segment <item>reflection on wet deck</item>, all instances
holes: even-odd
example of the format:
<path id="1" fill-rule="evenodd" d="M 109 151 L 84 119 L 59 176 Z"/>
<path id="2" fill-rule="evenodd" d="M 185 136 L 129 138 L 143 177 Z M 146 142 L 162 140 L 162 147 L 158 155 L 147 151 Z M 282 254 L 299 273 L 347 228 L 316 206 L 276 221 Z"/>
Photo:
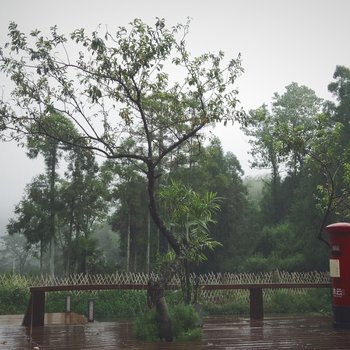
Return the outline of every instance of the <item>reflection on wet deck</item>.
<path id="1" fill-rule="evenodd" d="M 101 322 L 87 323 L 84 317 L 73 313 L 69 316 L 65 314 L 54 314 L 46 315 L 45 326 L 31 329 L 21 326 L 22 316 L 0 316 L 0 349 L 13 350 L 33 349 L 36 347 L 40 349 L 72 349 L 86 350 L 91 349 L 111 349 L 116 350 L 123 349 L 164 350 L 187 349 L 195 350 L 204 349 L 320 349 L 332 350 L 350 349 L 350 330 L 333 330 L 330 317 L 318 316 L 293 316 L 266 317 L 265 321 L 252 322 L 248 319 L 220 318 L 210 318 L 205 320 L 202 341 L 187 343 L 150 343 L 137 341 L 132 338 L 132 324 L 128 322 Z"/>
<path id="2" fill-rule="evenodd" d="M 71 312 L 72 313 L 45 313 L 45 324 L 49 325 L 56 324 L 64 325 L 84 324 L 88 322 L 86 317 L 83 315 Z M 21 325 L 23 320 L 23 315 L 0 315 L 0 327 L 8 325 Z"/>

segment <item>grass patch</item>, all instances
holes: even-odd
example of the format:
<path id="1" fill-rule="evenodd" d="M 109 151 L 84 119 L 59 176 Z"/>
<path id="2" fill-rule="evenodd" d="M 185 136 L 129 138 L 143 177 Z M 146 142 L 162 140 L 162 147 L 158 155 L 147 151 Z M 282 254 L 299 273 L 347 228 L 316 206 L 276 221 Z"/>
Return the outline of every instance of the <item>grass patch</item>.
<path id="1" fill-rule="evenodd" d="M 240 316 L 249 314 L 249 304 L 245 302 L 238 302 L 239 301 L 236 302 L 221 304 L 204 303 L 203 306 L 204 313 L 207 315 L 219 316 L 230 315 Z"/>
<path id="2" fill-rule="evenodd" d="M 288 314 L 297 313 L 312 313 L 331 314 L 331 298 L 330 291 L 326 289 L 310 289 L 304 294 L 292 294 L 285 290 L 278 290 L 272 295 L 271 299 L 266 304 L 265 308 L 265 312 L 270 313 L 284 313 Z"/>
<path id="3" fill-rule="evenodd" d="M 269 298 L 265 297 L 263 301 L 264 309 L 264 314 L 271 313 L 269 314 L 282 313 L 288 314 L 303 313 L 315 313 L 326 314 L 328 315 L 332 313 L 331 306 L 331 297 L 329 289 L 325 288 L 320 289 L 309 289 L 304 293 L 292 294 L 290 289 L 284 289 L 275 290 Z M 238 316 L 249 315 L 249 301 L 244 299 L 222 304 L 203 303 L 203 307 L 205 314 L 214 316 L 219 315 L 225 315 Z"/>

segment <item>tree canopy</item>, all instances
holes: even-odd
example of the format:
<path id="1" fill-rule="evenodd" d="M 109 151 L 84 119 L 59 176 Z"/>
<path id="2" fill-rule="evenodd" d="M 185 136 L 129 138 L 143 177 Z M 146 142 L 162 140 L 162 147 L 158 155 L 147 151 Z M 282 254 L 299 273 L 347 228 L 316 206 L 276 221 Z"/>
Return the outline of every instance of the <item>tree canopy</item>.
<path id="1" fill-rule="evenodd" d="M 216 54 L 209 53 L 192 58 L 186 47 L 186 38 L 190 24 L 179 25 L 167 30 L 164 20 L 160 20 L 152 27 L 137 19 L 131 23 L 129 28 L 121 27 L 114 33 L 96 31 L 88 36 L 82 28 L 75 31 L 68 37 L 59 33 L 57 27 L 52 27 L 50 36 L 45 38 L 39 30 L 34 30 L 27 36 L 19 30 L 14 22 L 9 27 L 10 40 L 1 51 L 1 70 L 16 84 L 11 96 L 14 102 L 0 101 L 2 125 L 15 136 L 20 132 L 27 132 L 36 124 L 38 132 L 67 143 L 97 151 L 109 158 L 136 162 L 140 170 L 147 174 L 149 189 L 151 215 L 174 249 L 179 252 L 178 244 L 158 215 L 154 195 L 154 182 L 159 175 L 156 169 L 169 154 L 195 136 L 206 126 L 216 122 L 240 120 L 245 114 L 237 108 L 237 91 L 233 84 L 242 70 L 239 57 L 225 62 L 223 52 Z M 79 132 L 75 137 L 58 134 L 44 127 L 45 121 L 55 111 L 69 119 Z M 77 45 L 72 59 L 68 54 L 67 44 Z"/>

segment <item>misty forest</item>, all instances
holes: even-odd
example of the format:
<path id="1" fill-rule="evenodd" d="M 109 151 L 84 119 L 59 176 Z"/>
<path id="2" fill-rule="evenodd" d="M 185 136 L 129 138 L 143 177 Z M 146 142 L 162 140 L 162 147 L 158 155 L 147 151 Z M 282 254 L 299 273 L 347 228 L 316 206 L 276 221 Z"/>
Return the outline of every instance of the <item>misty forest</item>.
<path id="1" fill-rule="evenodd" d="M 117 271 L 159 271 L 163 265 L 185 256 L 190 270 L 197 273 L 214 272 L 250 272 L 279 270 L 294 271 L 328 270 L 328 236 L 323 229 L 330 223 L 349 220 L 350 148 L 350 69 L 338 65 L 327 88 L 333 95 L 333 101 L 322 100 L 308 87 L 291 81 L 282 94 L 275 93 L 262 107 L 248 111 L 240 110 L 235 81 L 243 73 L 239 56 L 229 61 L 222 52 L 194 57 L 187 50 L 185 40 L 189 27 L 187 23 L 168 30 L 160 19 L 153 28 L 136 19 L 129 29 L 121 28 L 116 34 L 94 32 L 90 37 L 82 29 L 65 38 L 54 26 L 48 39 L 36 30 L 25 36 L 13 22 L 9 27 L 9 42 L 1 51 L 1 71 L 13 87 L 10 97 L 1 101 L 0 137 L 21 144 L 29 158 L 42 158 L 46 170 L 28 183 L 7 227 L 8 235 L 1 237 L 1 272 L 44 273 L 61 276 L 73 273 L 109 273 Z M 217 123 L 234 123 L 240 126 L 249 139 L 253 167 L 267 170 L 265 176 L 246 178 L 234 153 L 225 153 L 219 138 L 210 133 L 210 127 Z"/>

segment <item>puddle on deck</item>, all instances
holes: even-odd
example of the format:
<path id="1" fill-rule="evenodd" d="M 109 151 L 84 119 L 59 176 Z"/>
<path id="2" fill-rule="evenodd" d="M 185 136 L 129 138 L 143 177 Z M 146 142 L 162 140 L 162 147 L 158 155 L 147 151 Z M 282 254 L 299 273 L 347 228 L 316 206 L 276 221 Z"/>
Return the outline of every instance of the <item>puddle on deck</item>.
<path id="1" fill-rule="evenodd" d="M 84 324 L 88 322 L 86 317 L 83 315 L 71 312 L 73 313 L 46 313 L 44 321 L 45 325 L 56 324 L 67 324 L 65 325 L 73 324 L 71 325 L 78 324 Z M 21 325 L 23 320 L 23 315 L 0 315 L 0 326 L 13 325 Z"/>
<path id="2" fill-rule="evenodd" d="M 71 350 L 108 349 L 119 350 L 123 349 L 144 350 L 166 350 L 189 349 L 193 350 L 206 349 L 299 349 L 332 350 L 350 349 L 350 330 L 333 330 L 330 317 L 318 316 L 292 316 L 284 315 L 276 317 L 266 317 L 264 321 L 251 321 L 245 318 L 206 318 L 203 330 L 203 340 L 194 342 L 156 343 L 143 342 L 135 340 L 132 335 L 132 323 L 127 321 L 113 322 L 99 322 L 87 323 L 86 318 L 78 314 L 46 314 L 46 326 L 31 328 L 21 326 L 22 316 L 0 316 L 0 349 L 13 350 L 33 349 L 37 347 L 41 350 L 47 349 L 56 350 L 60 349 Z"/>

